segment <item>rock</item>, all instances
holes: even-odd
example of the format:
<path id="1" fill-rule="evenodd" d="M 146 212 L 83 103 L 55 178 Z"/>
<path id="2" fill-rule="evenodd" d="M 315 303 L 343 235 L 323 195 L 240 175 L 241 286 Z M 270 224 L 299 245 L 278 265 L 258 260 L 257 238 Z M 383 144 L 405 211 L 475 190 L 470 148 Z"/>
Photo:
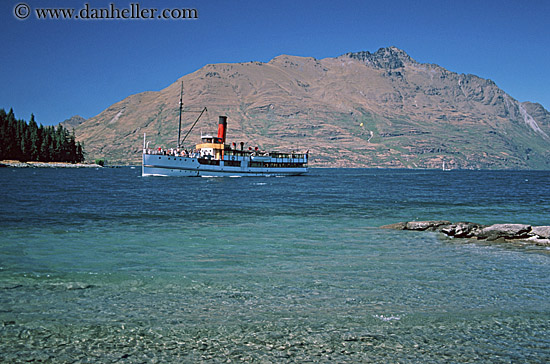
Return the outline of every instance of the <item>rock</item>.
<path id="1" fill-rule="evenodd" d="M 530 243 L 533 244 L 541 246 L 550 246 L 550 239 L 542 238 L 541 238 L 537 236 L 533 236 L 526 239 L 525 240 Z"/>
<path id="2" fill-rule="evenodd" d="M 380 228 L 387 229 L 401 230 L 405 230 L 406 228 L 407 222 L 399 222 L 397 223 L 386 225 L 381 226 Z"/>
<path id="3" fill-rule="evenodd" d="M 494 241 L 498 240 L 503 242 L 508 241 L 521 241 L 530 244 L 545 246 L 550 246 L 550 226 L 537 226 L 533 227 L 525 224 L 496 224 L 488 226 L 470 222 L 460 222 L 454 223 L 444 220 L 435 220 L 433 221 L 422 221 L 400 222 L 382 226 L 380 228 L 400 230 L 429 231 L 437 231 L 450 237 Z"/>
<path id="4" fill-rule="evenodd" d="M 484 228 L 475 236 L 479 239 L 495 240 L 500 238 L 509 239 L 524 239 L 529 237 L 529 233 L 531 230 L 531 226 L 522 224 L 495 224 Z"/>
<path id="5" fill-rule="evenodd" d="M 550 239 L 550 226 L 533 226 L 531 230 L 531 235 L 537 236 L 540 238 L 546 239 Z"/>
<path id="6" fill-rule="evenodd" d="M 415 221 L 407 222 L 406 225 L 405 230 L 412 230 L 423 231 L 427 230 L 430 231 L 434 231 L 438 230 L 439 227 L 449 225 L 452 223 L 449 221 L 440 220 L 438 221 Z"/>
<path id="7" fill-rule="evenodd" d="M 388 229 L 401 230 L 410 230 L 423 231 L 427 230 L 430 231 L 434 231 L 438 230 L 443 226 L 449 225 L 452 223 L 450 221 L 440 220 L 434 221 L 422 221 L 400 222 L 396 223 L 382 226 L 380 228 Z"/>
<path id="8" fill-rule="evenodd" d="M 485 226 L 479 224 L 468 222 L 457 222 L 440 228 L 439 231 L 449 236 L 459 238 L 469 238 L 477 235 Z"/>

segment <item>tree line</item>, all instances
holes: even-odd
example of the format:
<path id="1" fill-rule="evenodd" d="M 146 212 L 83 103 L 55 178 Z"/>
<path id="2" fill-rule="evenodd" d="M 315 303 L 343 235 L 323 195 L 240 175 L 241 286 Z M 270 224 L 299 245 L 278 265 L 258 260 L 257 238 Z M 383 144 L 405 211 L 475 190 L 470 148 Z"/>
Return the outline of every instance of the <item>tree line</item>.
<path id="1" fill-rule="evenodd" d="M 33 115 L 28 123 L 23 120 L 17 120 L 12 109 L 7 113 L 4 109 L 0 109 L 0 160 L 38 161 L 45 162 L 55 162 L 78 163 L 84 161 L 84 153 L 83 146 L 75 140 L 74 131 L 71 133 L 61 125 L 55 126 L 38 126 Z"/>

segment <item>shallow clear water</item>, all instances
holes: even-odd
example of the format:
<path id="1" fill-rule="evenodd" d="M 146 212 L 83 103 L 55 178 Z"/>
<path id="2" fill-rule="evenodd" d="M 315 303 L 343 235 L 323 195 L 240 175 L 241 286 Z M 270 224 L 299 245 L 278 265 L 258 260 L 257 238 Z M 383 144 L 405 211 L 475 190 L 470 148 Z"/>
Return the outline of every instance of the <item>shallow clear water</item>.
<path id="1" fill-rule="evenodd" d="M 48 361 L 55 362 L 262 362 L 544 362 L 550 361 L 550 252 L 544 248 L 479 244 L 443 238 L 435 233 L 383 230 L 377 226 L 400 221 L 438 219 L 487 223 L 505 222 L 550 225 L 550 172 L 488 171 L 420 171 L 352 169 L 313 169 L 309 176 L 278 178 L 140 178 L 140 169 L 20 169 L 0 168 L 0 362 Z"/>

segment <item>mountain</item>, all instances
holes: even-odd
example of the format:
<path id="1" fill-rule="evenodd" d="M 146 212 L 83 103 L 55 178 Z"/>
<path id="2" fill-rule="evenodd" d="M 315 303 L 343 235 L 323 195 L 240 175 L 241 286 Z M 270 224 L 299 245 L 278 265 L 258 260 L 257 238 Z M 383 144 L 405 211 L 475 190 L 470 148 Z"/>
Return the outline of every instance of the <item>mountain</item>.
<path id="1" fill-rule="evenodd" d="M 75 115 L 68 119 L 67 119 L 60 123 L 64 128 L 71 130 L 74 128 L 75 128 L 81 124 L 86 121 L 86 119 L 78 115 Z"/>
<path id="2" fill-rule="evenodd" d="M 519 102 L 503 91 L 493 81 L 468 74 L 457 74 L 435 64 L 418 63 L 402 50 L 391 46 L 374 52 L 359 52 L 318 60 L 314 58 L 281 55 L 266 63 L 211 64 L 181 78 L 163 90 L 132 95 L 75 127 L 77 138 L 84 142 L 89 159 L 103 157 L 112 163 L 139 163 L 144 132 L 153 145 L 171 148 L 176 144 L 178 123 L 180 86 L 183 81 L 185 111 L 182 120 L 182 136 L 195 121 L 199 110 L 206 106 L 208 111 L 184 143 L 190 148 L 198 141 L 201 131 L 215 133 L 218 115 L 228 115 L 228 141 L 242 142 L 268 150 L 310 150 L 312 166 L 360 167 L 441 168 L 444 162 L 451 168 L 476 169 L 550 169 L 550 113 L 539 104 Z"/>

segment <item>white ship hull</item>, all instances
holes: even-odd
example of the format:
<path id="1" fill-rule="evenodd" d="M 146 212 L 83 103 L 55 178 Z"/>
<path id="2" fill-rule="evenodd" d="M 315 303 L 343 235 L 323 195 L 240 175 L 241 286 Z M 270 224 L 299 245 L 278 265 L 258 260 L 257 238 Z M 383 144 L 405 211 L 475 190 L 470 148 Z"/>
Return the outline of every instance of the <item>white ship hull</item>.
<path id="1" fill-rule="evenodd" d="M 301 175 L 308 172 L 308 168 L 304 166 L 299 166 L 285 167 L 276 165 L 294 165 L 298 162 L 307 162 L 288 158 L 290 160 L 275 160 L 270 163 L 266 160 L 261 163 L 267 166 L 262 167 L 258 166 L 251 166 L 251 157 L 242 157 L 235 160 L 221 161 L 212 161 L 205 159 L 201 159 L 194 157 L 187 157 L 153 154 L 149 154 L 144 151 L 143 155 L 142 172 L 142 176 L 196 176 L 211 177 L 234 176 L 286 176 Z"/>

